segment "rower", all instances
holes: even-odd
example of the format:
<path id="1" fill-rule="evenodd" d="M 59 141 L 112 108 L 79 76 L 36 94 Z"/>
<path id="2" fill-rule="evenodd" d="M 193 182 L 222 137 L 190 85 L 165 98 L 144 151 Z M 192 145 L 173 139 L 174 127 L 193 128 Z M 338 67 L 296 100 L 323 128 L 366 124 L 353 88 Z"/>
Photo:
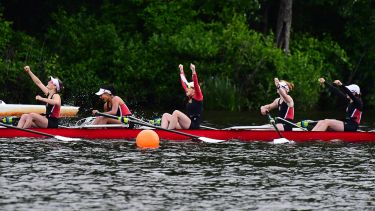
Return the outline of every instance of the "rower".
<path id="1" fill-rule="evenodd" d="M 99 89 L 100 90 L 94 94 L 98 95 L 105 103 L 104 104 L 104 113 L 106 114 L 115 115 L 119 117 L 128 116 L 132 115 L 132 114 L 125 103 L 120 97 L 115 95 L 115 91 L 113 86 L 103 86 Z M 97 116 L 93 123 L 92 122 L 93 125 L 110 124 L 121 124 L 121 121 L 114 119 L 102 116 Z M 99 110 L 94 110 L 92 112 L 94 116 L 98 111 Z"/>
<path id="2" fill-rule="evenodd" d="M 341 81 L 337 80 L 333 82 L 337 87 L 333 86 L 331 83 L 326 82 L 324 78 L 319 78 L 318 82 L 322 85 L 326 85 L 331 92 L 338 96 L 347 103 L 346 116 L 344 120 L 328 119 L 320 120 L 317 124 L 311 131 L 325 131 L 329 130 L 334 131 L 357 131 L 361 120 L 363 105 L 359 86 L 355 84 L 347 85 L 349 86 L 344 86 Z"/>
<path id="3" fill-rule="evenodd" d="M 184 74 L 183 65 L 179 65 L 181 83 L 184 90 L 188 99 L 187 105 L 186 106 L 187 114 L 185 114 L 179 110 L 175 110 L 172 114 L 168 113 L 162 114 L 161 127 L 167 129 L 199 129 L 201 121 L 202 116 L 203 104 L 203 95 L 200 87 L 198 81 L 198 79 L 194 64 L 190 64 L 190 68 L 192 71 L 192 76 L 193 82 L 188 82 Z"/>
<path id="4" fill-rule="evenodd" d="M 267 115 L 267 113 L 274 109 L 278 108 L 278 117 L 279 117 L 291 122 L 294 118 L 294 102 L 292 98 L 289 94 L 289 93 L 294 87 L 293 83 L 283 80 L 280 81 L 278 78 L 274 78 L 274 82 L 277 89 L 277 93 L 279 94 L 279 97 L 275 99 L 272 103 L 265 105 L 261 106 L 260 110 L 262 115 Z M 284 123 L 277 123 L 276 125 L 279 131 L 290 131 L 292 130 L 292 126 L 283 122 Z"/>
<path id="5" fill-rule="evenodd" d="M 38 95 L 34 98 L 37 100 L 46 103 L 46 112 L 45 116 L 40 114 L 36 113 L 23 114 L 20 119 L 18 123 L 17 127 L 24 128 L 36 127 L 43 128 L 58 128 L 58 122 L 60 115 L 61 102 L 61 98 L 59 94 L 63 88 L 62 83 L 59 79 L 51 77 L 50 76 L 50 80 L 46 86 L 40 81 L 38 77 L 34 75 L 29 66 L 25 66 L 24 71 L 29 74 L 34 83 L 42 90 L 46 97 L 45 98 Z"/>

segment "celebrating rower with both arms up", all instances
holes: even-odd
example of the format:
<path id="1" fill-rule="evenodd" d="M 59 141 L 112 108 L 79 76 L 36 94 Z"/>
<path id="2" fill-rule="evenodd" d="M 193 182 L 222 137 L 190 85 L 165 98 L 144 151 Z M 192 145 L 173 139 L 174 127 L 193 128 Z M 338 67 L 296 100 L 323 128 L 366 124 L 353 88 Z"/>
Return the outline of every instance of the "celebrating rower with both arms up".
<path id="1" fill-rule="evenodd" d="M 179 110 L 175 110 L 172 114 L 166 113 L 163 114 L 161 122 L 161 127 L 167 129 L 199 129 L 201 121 L 203 108 L 203 95 L 199 84 L 197 75 L 194 64 L 190 64 L 190 68 L 192 71 L 192 76 L 193 82 L 188 82 L 184 74 L 183 65 L 179 65 L 180 74 L 180 78 L 182 86 L 185 91 L 188 101 L 186 107 L 187 114 L 185 114 Z"/>
<path id="2" fill-rule="evenodd" d="M 346 115 L 345 120 L 328 119 L 320 120 L 317 124 L 311 131 L 325 131 L 329 130 L 334 131 L 357 131 L 360 123 L 363 107 L 363 103 L 361 97 L 360 89 L 358 85 L 352 84 L 348 86 L 344 86 L 341 81 L 337 80 L 333 82 L 337 87 L 334 86 L 330 83 L 326 82 L 324 78 L 320 78 L 319 81 L 321 85 L 326 85 L 331 92 L 338 96 L 348 104 L 346 110 Z"/>
<path id="3" fill-rule="evenodd" d="M 294 117 L 294 103 L 293 98 L 289 95 L 289 91 L 291 91 L 294 87 L 293 83 L 283 80 L 279 81 L 279 79 L 275 77 L 274 81 L 279 97 L 275 99 L 272 103 L 265 105 L 261 106 L 260 110 L 262 115 L 266 115 L 272 110 L 277 108 L 279 112 L 278 113 L 278 117 L 282 118 L 288 121 L 293 121 Z M 278 130 L 283 131 L 290 131 L 292 130 L 292 126 L 288 124 L 283 123 L 279 123 L 275 125 L 277 126 Z"/>
<path id="4" fill-rule="evenodd" d="M 113 86 L 102 86 L 99 90 L 99 91 L 95 93 L 97 95 L 105 102 L 103 107 L 105 115 L 106 114 L 114 115 L 116 116 L 123 117 L 132 115 L 132 114 L 126 105 L 124 101 L 120 97 L 115 95 L 115 91 Z M 121 124 L 121 121 L 117 119 L 114 119 L 102 116 L 97 116 L 93 123 L 94 125 L 109 124 Z M 93 110 L 92 112 L 94 116 L 95 115 L 100 111 L 96 110 Z"/>
<path id="5" fill-rule="evenodd" d="M 42 83 L 38 77 L 34 75 L 29 66 L 25 66 L 24 71 L 29 74 L 34 83 L 42 90 L 46 97 L 42 97 L 38 95 L 34 98 L 37 100 L 46 103 L 46 112 L 45 116 L 40 114 L 36 113 L 23 114 L 20 119 L 18 123 L 17 127 L 24 128 L 36 127 L 43 128 L 58 128 L 58 120 L 60 116 L 61 100 L 59 93 L 63 89 L 62 82 L 58 79 L 51 76 L 50 80 L 46 86 Z"/>

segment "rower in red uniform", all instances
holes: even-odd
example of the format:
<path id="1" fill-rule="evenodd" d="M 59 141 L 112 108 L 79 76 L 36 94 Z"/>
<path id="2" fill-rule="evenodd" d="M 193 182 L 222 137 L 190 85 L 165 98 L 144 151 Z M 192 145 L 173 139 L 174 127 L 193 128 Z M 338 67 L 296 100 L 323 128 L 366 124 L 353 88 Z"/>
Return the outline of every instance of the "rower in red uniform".
<path id="1" fill-rule="evenodd" d="M 114 93 L 114 88 L 111 86 L 102 86 L 99 91 L 94 94 L 98 95 L 105 102 L 104 107 L 104 113 L 117 116 L 128 116 L 132 115 L 132 114 L 128 108 L 125 103 L 119 96 L 115 96 Z M 93 123 L 94 125 L 105 124 L 122 124 L 119 120 L 106 117 L 102 116 L 97 116 Z M 99 110 L 94 110 L 92 112 L 94 116 L 98 111 Z"/>
<path id="2" fill-rule="evenodd" d="M 290 91 L 294 88 L 293 84 L 287 81 L 283 80 L 279 81 L 279 79 L 275 77 L 274 81 L 275 85 L 277 88 L 277 93 L 279 94 L 279 98 L 277 98 L 271 103 L 260 107 L 261 113 L 263 115 L 265 115 L 270 111 L 274 109 L 278 108 L 279 112 L 278 113 L 278 117 L 282 118 L 289 121 L 293 121 L 294 117 L 294 102 L 292 98 L 289 94 L 289 90 Z M 291 131 L 292 129 L 291 125 L 283 123 L 277 123 L 276 125 L 279 130 L 282 131 Z"/>
<path id="3" fill-rule="evenodd" d="M 186 79 L 183 68 L 183 65 L 179 64 L 180 73 L 180 77 L 182 86 L 185 91 L 186 95 L 188 98 L 188 102 L 186 108 L 187 114 L 185 114 L 179 110 L 175 110 L 172 114 L 166 113 L 163 114 L 161 122 L 161 127 L 168 129 L 199 129 L 201 121 L 203 108 L 203 95 L 200 87 L 198 81 L 198 79 L 194 64 L 190 64 L 190 68 L 192 71 L 192 76 L 193 82 L 188 82 Z"/>
<path id="4" fill-rule="evenodd" d="M 338 96 L 348 104 L 346 111 L 346 116 L 344 120 L 328 119 L 320 120 L 312 130 L 313 131 L 325 131 L 329 130 L 334 131 L 357 131 L 361 120 L 362 113 L 363 107 L 363 103 L 361 99 L 361 95 L 359 86 L 355 84 L 352 84 L 348 86 L 343 86 L 340 80 L 336 80 L 332 83 L 339 87 L 338 88 L 327 82 L 326 82 L 324 78 L 320 78 L 319 81 L 321 85 L 326 85 L 330 91 Z"/>
<path id="5" fill-rule="evenodd" d="M 21 128 L 39 127 L 40 128 L 58 128 L 58 120 L 60 116 L 61 100 L 59 93 L 63 89 L 62 83 L 59 79 L 51 77 L 50 76 L 50 80 L 46 86 L 40 81 L 38 77 L 33 74 L 29 66 L 25 66 L 23 71 L 27 72 L 35 84 L 42 90 L 46 97 L 44 98 L 38 95 L 36 96 L 36 100 L 46 103 L 46 112 L 45 116 L 35 113 L 23 114 L 20 119 L 17 126 Z"/>

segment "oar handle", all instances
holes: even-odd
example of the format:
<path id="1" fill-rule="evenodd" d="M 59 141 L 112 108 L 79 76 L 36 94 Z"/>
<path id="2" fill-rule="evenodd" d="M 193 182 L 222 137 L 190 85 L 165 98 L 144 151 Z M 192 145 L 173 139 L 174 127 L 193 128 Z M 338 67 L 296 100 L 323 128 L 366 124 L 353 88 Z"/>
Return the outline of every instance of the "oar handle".
<path id="1" fill-rule="evenodd" d="M 179 131 L 166 129 L 158 126 L 153 125 L 143 122 L 135 120 L 135 118 L 133 118 L 121 117 L 109 114 L 98 112 L 94 115 L 107 117 L 109 118 L 116 119 L 124 123 L 132 122 L 136 124 L 145 126 L 150 127 L 156 129 L 162 130 L 174 133 L 186 136 L 193 138 L 195 138 L 199 139 L 200 137 L 195 135 L 189 134 L 182 132 Z"/>

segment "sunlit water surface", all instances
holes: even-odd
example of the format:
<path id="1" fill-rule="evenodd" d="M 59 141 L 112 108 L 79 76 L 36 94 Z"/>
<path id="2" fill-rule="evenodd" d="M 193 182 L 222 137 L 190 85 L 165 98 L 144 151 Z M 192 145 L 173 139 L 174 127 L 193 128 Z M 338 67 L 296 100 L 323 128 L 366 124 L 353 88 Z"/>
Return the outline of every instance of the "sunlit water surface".
<path id="1" fill-rule="evenodd" d="M 61 142 L 51 139 L 0 139 L 0 210 L 7 210 L 375 210 L 375 145 L 370 143 L 358 144 L 347 144 L 338 142 L 326 143 L 315 142 L 302 144 L 275 145 L 264 143 L 229 142 L 217 144 L 163 141 L 159 149 L 143 150 L 136 148 L 134 140 L 126 141 L 107 140 L 72 142 Z"/>

